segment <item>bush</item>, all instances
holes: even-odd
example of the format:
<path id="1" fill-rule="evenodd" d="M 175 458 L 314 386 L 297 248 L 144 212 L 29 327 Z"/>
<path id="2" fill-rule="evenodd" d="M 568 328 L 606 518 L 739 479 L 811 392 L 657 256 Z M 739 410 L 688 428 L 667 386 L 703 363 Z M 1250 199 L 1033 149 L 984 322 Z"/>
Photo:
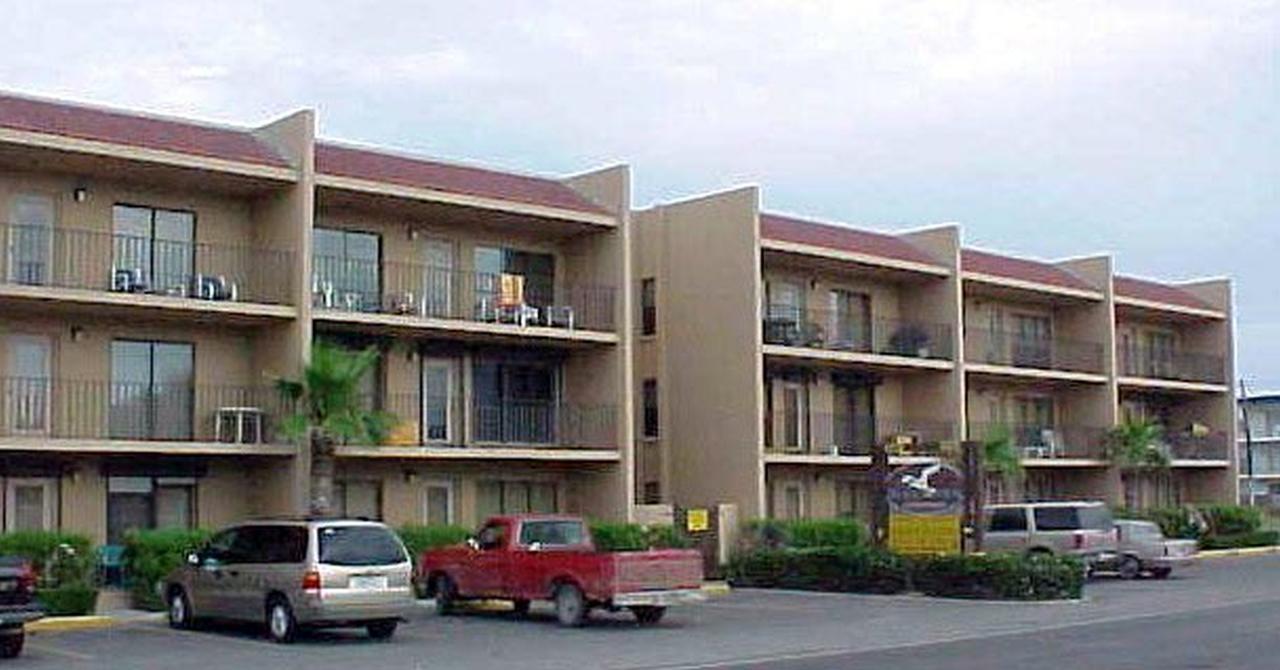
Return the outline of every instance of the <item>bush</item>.
<path id="1" fill-rule="evenodd" d="M 742 539 L 745 551 L 760 548 L 781 548 L 856 547 L 865 545 L 869 533 L 859 521 L 848 519 L 805 519 L 788 521 L 763 519 L 751 521 L 745 526 Z"/>
<path id="2" fill-rule="evenodd" d="M 94 586 L 95 561 L 89 538 L 79 535 L 49 531 L 20 531 L 0 535 L 0 555 L 20 556 L 30 561 L 37 572 L 36 597 L 52 615 L 84 615 L 94 612 L 97 592 Z"/>
<path id="3" fill-rule="evenodd" d="M 1149 520 L 1159 525 L 1164 535 L 1169 538 L 1176 539 L 1189 539 L 1198 540 L 1203 534 L 1204 530 L 1200 516 L 1193 507 L 1185 506 L 1181 507 L 1155 508 L 1116 515 L 1119 518 L 1132 518 Z"/>
<path id="4" fill-rule="evenodd" d="M 941 597 L 1019 600 L 1038 600 L 1073 599 L 1081 597 L 1085 580 L 1085 568 L 1080 559 L 1070 556 L 1052 556 L 1005 554 L 957 555 L 922 558 L 915 561 L 912 570 L 912 583 L 916 589 L 927 595 Z"/>
<path id="5" fill-rule="evenodd" d="M 598 522 L 590 524 L 590 532 L 597 551 L 613 552 L 622 551 L 643 551 L 649 549 L 686 548 L 692 546 L 690 541 L 672 525 L 661 525 L 643 526 L 639 524 L 604 522 Z"/>
<path id="6" fill-rule="evenodd" d="M 45 608 L 48 614 L 52 616 L 78 616 L 92 614 L 95 610 L 98 592 L 89 582 L 73 582 L 50 588 L 38 588 L 36 594 L 37 599 Z"/>
<path id="7" fill-rule="evenodd" d="M 887 551 L 861 546 L 798 548 L 763 548 L 741 553 L 729 562 L 727 573 L 730 581 L 734 586 L 819 591 L 889 594 L 902 592 L 907 587 L 909 571 L 907 562 L 902 557 Z"/>
<path id="8" fill-rule="evenodd" d="M 415 566 L 421 553 L 427 550 L 457 544 L 466 540 L 470 533 L 466 528 L 454 525 L 406 525 L 397 529 L 397 533 L 408 551 Z"/>
<path id="9" fill-rule="evenodd" d="M 91 556 L 92 546 L 88 538 L 81 535 L 51 531 L 19 531 L 0 534 L 0 555 L 14 555 L 21 556 L 31 561 L 43 575 L 47 563 L 51 560 L 60 545 L 70 546 L 78 556 Z"/>
<path id="10" fill-rule="evenodd" d="M 1257 530 L 1252 532 L 1229 535 L 1213 535 L 1207 536 L 1200 541 L 1200 548 L 1208 550 L 1274 546 L 1280 543 L 1280 531 L 1270 530 Z"/>
<path id="11" fill-rule="evenodd" d="M 127 533 L 124 542 L 123 567 L 129 583 L 134 607 L 142 609 L 160 610 L 165 607 L 158 591 L 159 584 L 170 572 L 182 564 L 188 554 L 200 548 L 210 537 L 209 531 L 198 529 L 162 529 L 158 530 L 137 530 Z"/>
<path id="12" fill-rule="evenodd" d="M 1236 505 L 1208 505 L 1200 508 L 1208 525 L 1206 536 L 1233 536 L 1250 534 L 1260 529 L 1263 521 L 1262 513 L 1259 509 Z"/>

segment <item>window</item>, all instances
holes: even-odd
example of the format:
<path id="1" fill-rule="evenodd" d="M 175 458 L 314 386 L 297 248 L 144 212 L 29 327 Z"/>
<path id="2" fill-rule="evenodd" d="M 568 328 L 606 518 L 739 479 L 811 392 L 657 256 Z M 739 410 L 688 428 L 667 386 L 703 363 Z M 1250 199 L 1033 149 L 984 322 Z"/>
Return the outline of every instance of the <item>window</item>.
<path id="1" fill-rule="evenodd" d="M 112 438 L 125 439 L 190 440 L 193 436 L 194 378 L 194 353 L 192 344 L 123 340 L 114 340 L 111 346 L 110 433 Z"/>
<path id="2" fill-rule="evenodd" d="M 555 521 L 528 521 L 521 524 L 519 544 L 529 546 L 535 543 L 546 546 L 567 546 L 580 545 L 585 541 L 582 522 L 557 520 Z"/>
<path id="3" fill-rule="evenodd" d="M 805 422 L 806 418 L 804 388 L 800 383 L 787 382 L 782 385 L 782 447 L 796 451 L 803 449 L 805 441 Z"/>
<path id="4" fill-rule="evenodd" d="M 221 560 L 228 563 L 273 564 L 292 564 L 301 563 L 306 559 L 307 541 L 307 528 L 300 526 L 267 525 L 265 526 L 246 526 L 238 528 L 229 550 Z"/>
<path id="5" fill-rule="evenodd" d="M 1000 508 L 993 510 L 989 513 L 988 532 L 1022 532 L 1028 529 L 1025 508 L 1018 507 Z"/>
<path id="6" fill-rule="evenodd" d="M 660 429 L 659 418 L 659 406 L 658 387 L 656 379 L 645 379 L 643 383 L 642 401 L 643 405 L 643 437 L 653 439 L 658 438 Z"/>
<path id="7" fill-rule="evenodd" d="M 656 297 L 656 282 L 654 278 L 643 278 L 641 284 L 641 335 L 652 335 L 656 333 L 657 312 Z"/>
<path id="8" fill-rule="evenodd" d="M 3 426 L 10 434 L 46 434 L 50 425 L 51 385 L 51 348 L 49 339 L 42 336 L 12 335 L 7 338 L 7 364 L 6 375 L 3 379 Z"/>
<path id="9" fill-rule="evenodd" d="M 642 497 L 642 504 L 651 505 L 660 504 L 662 500 L 661 495 L 661 486 L 659 481 L 649 481 L 644 483 Z"/>
<path id="10" fill-rule="evenodd" d="M 477 486 L 477 513 L 482 518 L 505 514 L 538 513 L 553 513 L 558 511 L 558 492 L 556 484 L 544 482 L 510 481 L 491 481 L 480 481 Z"/>
<path id="11" fill-rule="evenodd" d="M 42 285 L 51 281 L 51 267 L 54 241 L 53 236 L 55 212 L 53 199 L 47 196 L 33 195 L 19 195 L 12 199 L 7 239 L 6 280 L 13 283 L 36 285 Z"/>
<path id="12" fill-rule="evenodd" d="M 870 487 L 855 478 L 836 481 L 836 507 L 838 517 L 854 519 L 868 517 L 871 506 L 870 498 L 871 494 Z"/>
<path id="13" fill-rule="evenodd" d="M 843 290 L 832 290 L 829 294 L 828 336 L 833 347 L 861 351 L 869 351 L 872 345 L 871 338 L 871 301 L 869 295 Z M 915 351 L 896 351 L 893 353 L 916 355 Z"/>
<path id="14" fill-rule="evenodd" d="M 402 563 L 408 560 L 407 556 L 402 544 L 390 530 L 380 526 L 363 525 L 359 526 L 323 526 L 317 529 L 319 560 L 322 564 L 353 567 L 367 566 L 392 565 Z"/>
<path id="15" fill-rule="evenodd" d="M 1168 377 L 1176 375 L 1175 364 L 1175 358 L 1177 347 L 1176 339 L 1173 333 L 1165 331 L 1152 331 L 1147 333 L 1147 345 L 1150 359 L 1148 373 L 1157 377 Z"/>
<path id="16" fill-rule="evenodd" d="M 453 491 L 452 483 L 447 481 L 439 482 L 429 482 L 425 485 L 423 494 L 424 508 L 423 518 L 426 524 L 433 525 L 454 524 Z"/>
<path id="17" fill-rule="evenodd" d="M 453 431 L 456 393 L 455 378 L 456 361 L 448 358 L 425 358 L 422 366 L 423 424 L 423 441 L 433 443 L 446 443 L 454 441 Z"/>
<path id="18" fill-rule="evenodd" d="M 334 229 L 316 228 L 313 232 L 313 269 L 316 298 L 323 307 L 367 312 L 380 311 L 382 302 L 380 267 L 381 251 L 381 239 L 377 234 Z"/>
<path id="19" fill-rule="evenodd" d="M 334 511 L 338 516 L 376 520 L 381 519 L 381 487 L 379 482 L 350 480 L 334 482 Z"/>
<path id="20" fill-rule="evenodd" d="M 1037 531 L 1058 531 L 1083 529 L 1104 530 L 1110 530 L 1113 526 L 1110 513 L 1105 507 L 1099 506 L 1076 507 L 1066 506 L 1054 506 L 1052 507 L 1038 507 L 1034 509 L 1034 513 Z"/>
<path id="21" fill-rule="evenodd" d="M 502 294 L 502 275 L 512 275 L 521 277 L 523 281 L 523 302 L 533 307 L 546 307 L 554 303 L 555 257 L 549 254 L 494 247 L 477 247 L 474 252 L 474 264 L 476 275 L 476 289 L 477 307 L 483 314 L 493 305 L 497 304 Z"/>
<path id="22" fill-rule="evenodd" d="M 1046 367 L 1051 364 L 1052 323 L 1049 317 L 1040 315 L 1015 314 L 1013 318 L 1014 328 L 1013 365 Z"/>
<path id="23" fill-rule="evenodd" d="M 119 544 L 128 531 L 137 529 L 190 528 L 195 526 L 196 481 L 192 478 L 186 477 L 113 476 L 108 478 L 107 517 L 107 534 L 109 544 Z"/>
<path id="24" fill-rule="evenodd" d="M 505 532 L 505 527 L 499 524 L 491 524 L 484 527 L 477 535 L 477 543 L 482 550 L 490 550 L 500 548 L 504 540 Z"/>
<path id="25" fill-rule="evenodd" d="M 155 292 L 175 292 L 180 295 L 187 295 L 194 274 L 195 254 L 195 214 L 191 212 L 116 204 L 113 208 L 113 260 L 116 290 L 145 290 Z M 128 278 L 123 284 L 119 273 L 125 273 Z"/>
<path id="26" fill-rule="evenodd" d="M 454 244 L 446 240 L 434 239 L 424 239 L 423 244 L 424 270 L 422 291 L 424 316 L 449 318 L 454 316 L 454 292 L 456 288 L 454 276 Z"/>
<path id="27" fill-rule="evenodd" d="M 781 518 L 787 520 L 793 520 L 803 518 L 805 514 L 804 505 L 804 493 L 802 485 L 795 482 L 783 484 L 782 491 L 782 503 Z"/>
<path id="28" fill-rule="evenodd" d="M 4 516 L 4 527 L 7 532 L 24 531 L 52 530 L 56 528 L 55 512 L 57 508 L 56 501 L 56 480 L 49 478 L 10 478 L 5 481 Z"/>
<path id="29" fill-rule="evenodd" d="M 557 426 L 559 370 L 557 364 L 533 361 L 478 358 L 473 365 L 474 418 L 473 437 L 479 442 L 502 443 L 548 444 L 557 440 Z"/>

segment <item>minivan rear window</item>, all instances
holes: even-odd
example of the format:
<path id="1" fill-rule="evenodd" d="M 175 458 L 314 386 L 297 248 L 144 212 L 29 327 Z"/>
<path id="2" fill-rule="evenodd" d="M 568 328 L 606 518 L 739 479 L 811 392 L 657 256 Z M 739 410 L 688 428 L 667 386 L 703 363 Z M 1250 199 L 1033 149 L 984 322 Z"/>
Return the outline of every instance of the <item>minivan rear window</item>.
<path id="1" fill-rule="evenodd" d="M 379 526 L 327 526 L 318 528 L 318 537 L 319 561 L 324 564 L 342 566 L 365 566 L 398 564 L 408 560 L 404 549 L 398 538 L 387 529 Z"/>

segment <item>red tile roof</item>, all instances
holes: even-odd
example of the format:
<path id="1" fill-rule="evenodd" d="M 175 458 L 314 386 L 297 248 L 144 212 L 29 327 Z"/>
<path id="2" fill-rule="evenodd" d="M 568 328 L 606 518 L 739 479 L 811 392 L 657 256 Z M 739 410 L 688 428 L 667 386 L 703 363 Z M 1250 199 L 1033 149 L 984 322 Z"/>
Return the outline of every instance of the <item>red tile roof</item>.
<path id="1" fill-rule="evenodd" d="M 288 163 L 267 144 L 259 140 L 248 130 L 212 126 L 72 104 L 0 94 L 0 127 L 186 154 L 277 167 L 288 167 Z"/>
<path id="2" fill-rule="evenodd" d="M 1197 309 L 1212 310 L 1217 311 L 1213 306 L 1187 291 L 1172 285 L 1126 276 L 1116 275 L 1113 280 L 1113 287 L 1116 295 L 1142 300 L 1175 305 Z"/>
<path id="3" fill-rule="evenodd" d="M 936 266 L 941 265 L 937 260 L 909 242 L 897 236 L 861 230 L 843 226 L 820 223 L 769 213 L 760 213 L 760 234 L 764 239 L 808 245 Z"/>
<path id="4" fill-rule="evenodd" d="M 961 251 L 961 266 L 963 271 L 983 274 L 1077 290 L 1092 291 L 1098 290 L 1074 274 L 1050 263 L 1028 259 L 1001 255 L 964 247 Z"/>
<path id="5" fill-rule="evenodd" d="M 316 169 L 319 174 L 359 179 L 489 198 L 596 214 L 609 214 L 606 210 L 592 202 L 568 186 L 553 179 L 529 176 L 453 164 L 319 142 L 316 148 Z"/>

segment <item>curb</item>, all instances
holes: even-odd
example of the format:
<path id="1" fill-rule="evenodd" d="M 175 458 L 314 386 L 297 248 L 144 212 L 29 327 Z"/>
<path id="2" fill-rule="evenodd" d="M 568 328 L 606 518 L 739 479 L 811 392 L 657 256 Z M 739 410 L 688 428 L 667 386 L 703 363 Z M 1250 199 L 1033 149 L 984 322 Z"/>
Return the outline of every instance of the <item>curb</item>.
<path id="1" fill-rule="evenodd" d="M 1280 545 L 1275 546 L 1241 548 L 1235 549 L 1213 550 L 1203 550 L 1197 553 L 1199 558 L 1215 558 L 1238 557 L 1256 556 L 1280 553 Z"/>
<path id="2" fill-rule="evenodd" d="M 701 588 L 702 592 L 708 596 L 723 596 L 730 593 L 731 589 L 727 582 L 721 581 L 705 582 Z"/>
<path id="3" fill-rule="evenodd" d="M 163 620 L 165 613 L 148 613 L 123 616 L 113 615 L 61 616 L 47 617 L 25 624 L 25 631 L 32 633 L 52 633 L 70 631 L 99 629 L 128 624 Z"/>

